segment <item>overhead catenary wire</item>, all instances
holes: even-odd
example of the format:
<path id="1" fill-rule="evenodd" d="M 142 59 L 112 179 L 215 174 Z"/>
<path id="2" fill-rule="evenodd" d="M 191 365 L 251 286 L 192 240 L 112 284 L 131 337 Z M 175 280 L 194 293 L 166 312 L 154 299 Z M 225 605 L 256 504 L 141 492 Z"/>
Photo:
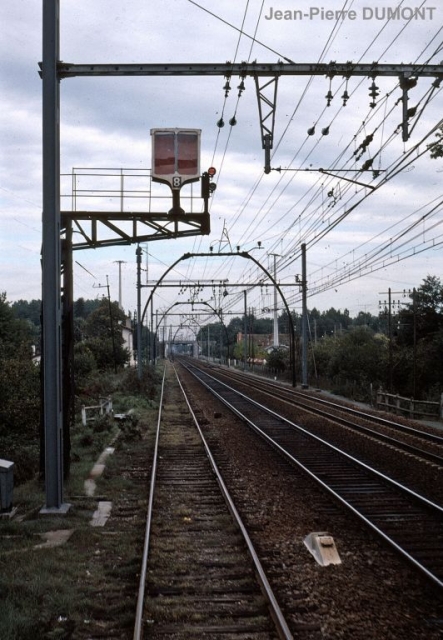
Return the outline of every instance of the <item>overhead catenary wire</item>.
<path id="1" fill-rule="evenodd" d="M 297 227 L 288 225 L 283 232 L 279 235 L 278 230 L 273 226 L 272 231 L 273 247 L 282 241 L 283 234 L 296 229 L 300 232 L 297 238 L 298 243 L 303 232 L 315 233 L 315 208 L 311 205 L 303 215 L 298 215 L 296 219 Z M 409 167 L 413 161 L 409 155 L 409 160 L 397 155 L 397 159 L 392 159 L 392 154 L 387 165 L 392 173 L 391 179 Z M 280 200 L 286 191 L 287 192 L 289 187 L 288 178 L 294 179 L 293 175 L 283 179 L 281 175 L 279 181 L 279 186 L 272 189 L 273 197 L 279 197 Z M 388 149 L 390 144 L 394 142 L 396 137 L 393 131 L 390 131 L 384 139 L 382 138 L 378 151 L 378 158 L 380 162 L 380 152 Z M 237 236 L 237 240 L 235 240 L 235 234 L 237 223 L 240 218 L 239 216 L 234 224 L 228 219 L 229 233 L 233 244 L 241 244 L 243 239 L 246 238 L 244 231 L 242 236 Z M 356 200 L 360 200 L 362 193 L 358 194 L 351 194 L 353 186 L 342 186 L 341 193 L 344 202 L 345 195 L 348 199 L 348 204 L 345 206 L 353 206 L 349 198 Z M 320 176 L 316 190 L 318 199 L 323 191 L 333 184 L 333 179 L 327 179 L 323 176 Z M 423 113 L 433 93 L 437 93 L 436 88 L 431 89 L 419 99 L 420 109 L 417 113 Z M 251 241 L 254 237 L 261 238 L 262 234 L 259 224 L 251 224 L 247 234 L 250 244 L 254 244 Z M 254 197 L 257 188 L 262 182 L 262 177 L 255 181 L 253 187 L 248 194 L 245 200 L 246 205 L 245 211 L 249 208 L 249 204 Z M 259 211 L 260 218 L 264 218 L 271 210 L 266 204 L 261 204 Z M 284 259 L 282 257 L 281 268 L 286 269 L 291 266 L 283 262 L 290 253 L 285 249 L 290 246 L 286 240 L 285 244 Z M 334 220 L 339 218 L 344 213 L 343 209 L 339 209 L 339 203 L 337 203 L 334 212 Z M 381 99 L 376 105 L 386 113 L 387 105 L 387 100 Z M 331 164 L 336 164 L 337 168 L 342 167 L 345 160 L 342 152 L 341 159 L 336 159 Z M 248 210 L 248 217 L 253 218 L 253 222 L 262 222 L 262 220 L 258 221 L 258 216 L 253 214 L 256 212 Z M 290 216 L 292 210 L 288 209 L 285 214 L 280 213 L 278 221 L 284 220 L 284 216 Z M 386 123 L 386 118 L 382 116 L 379 125 L 381 131 Z M 347 147 L 349 150 L 354 141 L 354 136 L 348 143 Z M 266 200 L 263 202 L 269 202 L 269 194 L 266 194 Z M 370 117 L 375 117 L 375 112 L 370 112 Z M 413 127 L 417 127 L 417 120 L 414 120 Z M 391 43 L 400 37 L 401 31 Z M 350 166 L 350 161 L 348 160 L 344 166 Z M 414 148 L 412 153 L 416 153 L 417 147 Z M 429 45 L 421 52 L 428 50 Z M 396 108 L 391 105 L 390 111 Z M 393 171 L 395 166 L 397 167 L 397 172 Z M 365 126 L 368 126 L 368 122 L 365 122 Z M 311 197 L 315 193 L 311 191 Z M 331 226 L 330 231 L 335 230 Z M 224 270 L 227 264 L 223 264 Z M 266 235 L 270 238 L 270 233 Z M 218 272 L 221 267 L 217 267 Z M 247 270 L 252 272 L 252 268 Z M 405 24 L 402 31 L 406 28 Z M 265 212 L 263 216 L 260 213 Z M 310 216 L 311 222 L 308 222 Z M 319 241 L 321 240 L 321 236 L 319 236 Z M 317 209 L 317 213 L 321 209 Z M 317 233 L 319 233 L 318 226 Z"/>

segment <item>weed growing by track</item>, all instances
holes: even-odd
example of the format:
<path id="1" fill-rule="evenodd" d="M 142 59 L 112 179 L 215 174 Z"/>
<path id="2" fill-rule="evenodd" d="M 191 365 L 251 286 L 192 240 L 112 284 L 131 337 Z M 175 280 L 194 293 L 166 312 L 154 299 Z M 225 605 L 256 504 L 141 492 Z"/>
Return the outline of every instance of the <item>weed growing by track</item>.
<path id="1" fill-rule="evenodd" d="M 130 413 L 130 419 L 123 423 L 104 417 L 83 427 L 79 416 L 71 431 L 71 474 L 64 487 L 64 501 L 73 505 L 65 516 L 40 516 L 39 512 L 45 501 L 43 484 L 37 477 L 14 488 L 14 505 L 18 510 L 14 519 L 0 519 L 0 615 L 2 640 L 46 640 L 72 638 L 85 639 L 99 632 L 105 637 L 112 625 L 128 630 L 133 623 L 133 609 L 135 603 L 147 497 L 145 483 L 133 479 L 127 471 L 137 458 L 141 459 L 150 442 L 150 427 L 155 424 L 157 413 L 155 376 L 152 371 L 140 385 L 133 372 L 127 372 L 90 382 L 88 389 L 83 388 L 78 399 L 79 404 L 94 393 L 112 394 L 115 413 Z M 99 455 L 112 442 L 116 452 L 107 459 L 104 473 L 97 481 L 95 497 L 85 495 L 84 483 Z M 92 527 L 90 522 L 99 500 L 111 501 L 117 516 L 113 527 Z M 70 537 L 65 544 L 53 547 L 45 546 L 44 533 L 69 529 Z"/>

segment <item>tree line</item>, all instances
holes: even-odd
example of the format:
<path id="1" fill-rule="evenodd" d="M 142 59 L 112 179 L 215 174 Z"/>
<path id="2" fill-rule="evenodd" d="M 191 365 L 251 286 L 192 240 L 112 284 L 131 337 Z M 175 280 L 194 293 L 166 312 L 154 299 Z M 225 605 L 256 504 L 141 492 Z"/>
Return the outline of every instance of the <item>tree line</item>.
<path id="1" fill-rule="evenodd" d="M 342 311 L 334 308 L 321 312 L 315 308 L 309 311 L 309 332 L 308 367 L 310 384 L 323 386 L 358 399 L 369 399 L 369 389 L 379 387 L 394 393 L 418 399 L 438 399 L 443 389 L 443 286 L 440 278 L 428 275 L 417 289 L 403 293 L 381 308 L 378 315 L 362 312 L 352 319 L 347 309 Z M 248 361 L 265 359 L 268 369 L 289 376 L 289 351 L 283 348 L 269 354 L 259 348 L 257 335 L 273 333 L 273 320 L 269 318 L 257 318 L 252 312 L 245 316 L 233 318 L 224 329 L 221 323 L 212 323 L 201 328 L 197 336 L 203 354 L 224 360 L 229 358 L 244 359 L 244 343 L 237 343 L 237 335 L 244 332 L 245 323 L 247 334 L 246 347 Z M 295 346 L 297 377 L 301 376 L 301 316 L 293 311 L 292 318 L 296 335 Z M 288 334 L 290 324 L 284 311 L 278 318 L 279 334 Z M 208 343 L 208 326 L 211 338 Z"/>
<path id="2" fill-rule="evenodd" d="M 443 388 L 443 285 L 439 277 L 427 276 L 419 287 L 401 297 L 401 304 L 396 300 L 389 310 L 385 305 L 377 316 L 362 311 L 353 319 L 347 310 L 330 309 L 321 312 L 314 308 L 309 311 L 309 383 L 358 399 L 368 399 L 369 387 L 381 387 L 394 393 L 419 399 L 438 400 Z M 41 304 L 39 300 L 8 302 L 5 292 L 0 297 L 0 441 L 2 454 L 20 460 L 19 476 L 24 477 L 36 467 L 29 462 L 38 457 L 40 418 L 40 369 L 34 358 L 39 349 L 41 329 Z M 124 345 L 121 331 L 125 316 L 115 301 L 80 299 L 74 304 L 74 369 L 77 381 L 88 376 L 123 367 L 130 355 Z M 203 325 L 197 335 L 201 353 L 224 361 L 235 358 L 242 362 L 245 344 L 237 342 L 237 335 L 243 332 L 246 320 L 247 335 L 254 336 L 273 333 L 273 319 L 259 318 L 252 312 L 245 316 L 233 317 L 227 325 L 220 322 Z M 269 354 L 260 349 L 254 338 L 247 343 L 248 367 L 253 359 L 266 359 L 266 371 L 290 378 L 289 349 L 279 349 Z M 293 312 L 292 319 L 295 329 L 295 356 L 297 380 L 301 378 L 301 316 Z M 278 318 L 279 334 L 289 334 L 290 321 L 285 311 Z M 149 350 L 152 337 L 145 327 L 143 334 L 144 354 L 150 358 Z M 18 446 L 21 453 L 17 458 L 13 453 Z"/>

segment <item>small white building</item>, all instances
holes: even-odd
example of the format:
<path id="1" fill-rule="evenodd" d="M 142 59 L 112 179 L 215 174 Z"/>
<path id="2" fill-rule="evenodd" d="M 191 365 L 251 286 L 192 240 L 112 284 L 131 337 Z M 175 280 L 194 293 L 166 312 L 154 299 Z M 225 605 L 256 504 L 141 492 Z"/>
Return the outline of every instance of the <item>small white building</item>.
<path id="1" fill-rule="evenodd" d="M 122 326 L 123 347 L 127 349 L 129 353 L 129 361 L 127 366 L 134 367 L 136 366 L 136 363 L 134 355 L 133 334 L 132 322 L 130 318 L 126 318 L 125 322 Z"/>

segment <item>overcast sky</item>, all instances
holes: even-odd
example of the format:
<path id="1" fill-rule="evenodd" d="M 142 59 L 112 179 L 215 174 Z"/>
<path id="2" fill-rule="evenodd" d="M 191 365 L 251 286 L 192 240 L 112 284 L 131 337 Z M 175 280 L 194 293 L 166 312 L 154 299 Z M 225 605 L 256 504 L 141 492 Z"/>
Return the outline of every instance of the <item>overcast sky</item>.
<path id="1" fill-rule="evenodd" d="M 377 77 L 376 105 L 371 109 L 371 78 L 281 77 L 278 86 L 274 147 L 271 165 L 274 170 L 265 176 L 255 84 L 252 78 L 245 78 L 245 90 L 238 99 L 239 77 L 231 77 L 229 96 L 225 98 L 225 77 L 153 78 L 146 77 L 74 78 L 61 81 L 61 149 L 63 209 L 72 207 L 72 172 L 115 168 L 116 180 L 105 187 L 120 189 L 119 175 L 133 168 L 146 173 L 151 167 L 150 129 L 158 127 L 186 127 L 202 129 L 201 168 L 217 167 L 217 189 L 211 203 L 211 235 L 193 238 L 151 242 L 143 247 L 149 280 L 156 280 L 185 252 L 248 250 L 267 268 L 273 269 L 275 253 L 279 281 L 295 285 L 284 289 L 291 308 L 301 311 L 300 293 L 294 279 L 301 272 L 300 243 L 307 243 L 309 307 L 348 309 L 352 317 L 365 310 L 375 314 L 389 287 L 395 292 L 419 286 L 427 274 L 441 276 L 442 239 L 443 161 L 431 160 L 426 150 L 443 115 L 443 94 L 431 78 L 420 78 L 409 94 L 409 107 L 418 107 L 409 122 L 410 139 L 402 142 L 400 91 L 397 77 Z M 313 1 L 207 0 L 197 3 L 186 0 L 61 0 L 61 60 L 72 63 L 271 62 L 288 59 L 298 63 L 335 62 L 410 64 L 440 64 L 443 59 L 443 7 L 436 0 L 421 2 L 342 0 L 324 2 L 331 14 Z M 42 204 L 41 83 L 37 66 L 42 57 L 42 3 L 37 0 L 4 0 L 0 3 L 1 55 L 0 291 L 6 291 L 8 300 L 41 298 L 40 252 Z M 135 245 L 74 252 L 75 299 L 102 296 L 108 275 L 113 299 L 118 298 L 120 260 L 123 308 L 133 313 L 136 305 Z M 262 275 L 250 261 L 216 256 L 184 261 L 167 278 L 194 283 L 202 279 L 246 284 L 256 282 Z M 197 292 L 190 289 L 160 289 L 155 304 L 160 312 L 177 300 L 186 301 L 193 295 L 218 307 L 220 289 Z M 248 304 L 259 316 L 274 303 L 270 286 L 248 292 Z M 226 286 L 223 309 L 242 313 L 243 288 Z M 118 212 L 121 202 L 108 199 L 107 206 Z M 157 192 L 169 197 L 168 186 L 156 185 Z M 99 177 L 88 183 L 88 188 L 102 188 Z M 357 172 L 370 159 L 374 171 Z M 145 188 L 140 178 L 141 187 L 128 180 L 126 189 Z M 333 97 L 328 107 L 326 97 L 330 90 Z M 228 125 L 235 113 L 237 125 Z M 222 116 L 226 126 L 216 126 Z M 350 96 L 343 106 L 344 91 Z M 319 173 L 320 167 L 334 175 Z M 79 189 L 87 183 L 79 178 Z"/>

